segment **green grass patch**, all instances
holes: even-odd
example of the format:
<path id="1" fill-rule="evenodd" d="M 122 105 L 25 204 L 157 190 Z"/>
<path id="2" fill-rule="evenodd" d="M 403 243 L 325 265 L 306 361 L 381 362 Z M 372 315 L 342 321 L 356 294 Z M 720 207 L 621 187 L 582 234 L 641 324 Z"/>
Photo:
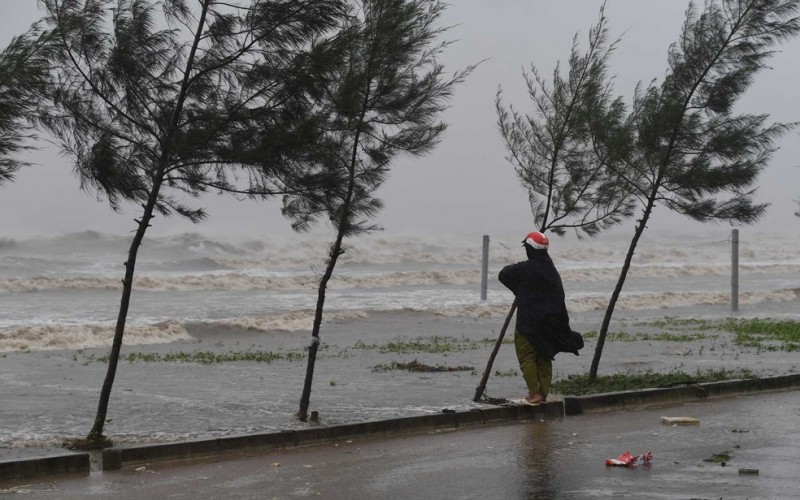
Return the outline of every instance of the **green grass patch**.
<path id="1" fill-rule="evenodd" d="M 583 395 L 654 388 L 669 387 L 690 384 L 728 380 L 753 378 L 755 376 L 750 370 L 721 370 L 698 371 L 694 374 L 689 374 L 678 370 L 667 373 L 659 373 L 650 371 L 642 372 L 629 372 L 602 376 L 598 376 L 594 382 L 590 382 L 587 374 L 571 375 L 565 379 L 555 381 L 552 385 L 553 391 L 566 395 Z"/>
<path id="2" fill-rule="evenodd" d="M 800 322 L 787 320 L 757 319 L 750 319 L 738 320 L 730 319 L 725 322 L 725 329 L 735 334 L 734 342 L 738 345 L 745 347 L 753 347 L 767 351 L 800 351 Z"/>
<path id="3" fill-rule="evenodd" d="M 716 331 L 734 333 L 734 343 L 739 346 L 755 348 L 761 351 L 786 351 L 791 352 L 800 351 L 800 321 L 788 320 L 778 320 L 770 318 L 736 319 L 731 318 L 723 320 L 682 319 L 670 317 L 658 320 L 637 323 L 633 326 L 657 328 L 667 330 L 678 330 L 684 333 L 663 333 L 638 338 L 642 340 L 656 340 L 687 341 L 700 340 L 705 337 L 700 332 Z M 610 333 L 607 340 L 623 340 L 613 338 Z"/>
<path id="4" fill-rule="evenodd" d="M 496 370 L 494 374 L 494 376 L 499 377 L 515 377 L 520 375 L 518 371 L 517 370 L 512 368 L 504 371 Z"/>
<path id="5" fill-rule="evenodd" d="M 241 361 L 263 363 L 269 363 L 280 360 L 298 361 L 304 359 L 305 355 L 301 353 L 277 353 L 269 351 L 239 351 L 221 352 L 203 351 L 185 352 L 181 351 L 163 354 L 157 353 L 150 353 L 134 352 L 119 356 L 121 360 L 132 362 L 163 362 L 213 364 Z M 109 355 L 97 356 L 91 355 L 87 357 L 87 361 L 109 362 Z"/>
<path id="6" fill-rule="evenodd" d="M 414 339 L 400 339 L 389 342 L 385 344 L 367 344 L 360 340 L 354 345 L 354 349 L 377 350 L 382 353 L 408 354 L 411 353 L 430 353 L 437 354 L 441 353 L 460 352 L 479 349 L 482 346 L 477 342 L 464 338 L 437 336 L 430 337 L 418 337 Z"/>

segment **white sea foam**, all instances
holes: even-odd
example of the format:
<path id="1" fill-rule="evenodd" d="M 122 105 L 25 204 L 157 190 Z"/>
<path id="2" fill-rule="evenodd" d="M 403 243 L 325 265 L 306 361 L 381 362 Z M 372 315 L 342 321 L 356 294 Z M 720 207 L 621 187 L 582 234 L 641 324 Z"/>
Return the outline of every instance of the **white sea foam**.
<path id="1" fill-rule="evenodd" d="M 51 324 L 47 325 L 21 326 L 7 328 L 0 330 L 0 352 L 27 350 L 42 350 L 75 349 L 110 346 L 114 335 L 114 327 L 110 325 L 88 324 L 78 325 Z M 151 325 L 128 325 L 122 342 L 127 345 L 156 344 L 191 339 L 181 324 L 175 321 L 170 321 Z"/>

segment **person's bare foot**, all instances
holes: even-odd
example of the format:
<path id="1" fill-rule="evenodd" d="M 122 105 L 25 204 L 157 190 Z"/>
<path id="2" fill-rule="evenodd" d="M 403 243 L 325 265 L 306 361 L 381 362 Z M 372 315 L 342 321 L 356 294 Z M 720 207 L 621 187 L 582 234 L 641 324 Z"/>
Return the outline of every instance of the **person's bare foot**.
<path id="1" fill-rule="evenodd" d="M 538 404 L 546 402 L 546 396 L 543 395 L 538 393 L 532 393 L 534 394 L 530 394 L 524 399 L 530 404 Z"/>

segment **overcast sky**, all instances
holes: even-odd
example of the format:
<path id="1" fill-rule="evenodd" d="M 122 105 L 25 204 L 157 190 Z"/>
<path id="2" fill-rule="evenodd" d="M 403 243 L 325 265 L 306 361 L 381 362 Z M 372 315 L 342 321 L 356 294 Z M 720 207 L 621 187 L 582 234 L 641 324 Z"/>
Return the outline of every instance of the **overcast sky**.
<path id="1" fill-rule="evenodd" d="M 451 72 L 481 60 L 487 59 L 456 92 L 450 109 L 441 117 L 450 125 L 436 151 L 421 159 L 402 158 L 393 165 L 391 176 L 379 193 L 386 206 L 377 219 L 388 234 L 469 233 L 482 234 L 523 234 L 533 228 L 527 197 L 506 157 L 496 125 L 494 98 L 498 85 L 503 85 L 505 101 L 523 112 L 533 111 L 525 92 L 522 70 L 534 63 L 545 76 L 551 74 L 557 60 L 566 61 L 574 34 L 584 46 L 589 28 L 597 21 L 601 0 L 452 0 L 441 23 L 454 26 L 447 39 L 457 40 L 441 60 Z M 69 158 L 60 156 L 57 148 L 40 141 L 41 150 L 25 155 L 37 165 L 20 170 L 15 181 L 0 188 L 0 237 L 92 230 L 122 234 L 133 230 L 136 209 L 115 215 L 105 202 L 97 202 L 92 194 L 81 192 Z M 681 0 L 608 0 L 606 11 L 612 38 L 623 37 L 611 61 L 611 71 L 616 77 L 616 91 L 629 102 L 636 82 L 648 82 L 665 74 L 667 46 L 678 37 L 688 2 Z M 198 202 L 209 210 L 210 218 L 197 226 L 179 218 L 155 220 L 152 231 L 162 234 L 189 231 L 275 236 L 290 233 L 289 223 L 281 217 L 278 203 L 239 202 L 214 196 Z M 780 46 L 781 51 L 770 60 L 771 68 L 759 73 L 753 86 L 741 102 L 741 111 L 769 113 L 773 121 L 800 121 L 797 91 L 800 86 L 800 39 Z M 758 200 L 773 203 L 758 227 L 800 233 L 800 218 L 793 216 L 800 190 L 800 139 L 796 131 L 780 141 L 781 148 L 761 177 Z M 34 0 L 1 0 L 0 43 L 4 44 L 42 15 Z M 657 210 L 649 228 L 667 230 L 683 229 L 693 233 L 708 231 L 709 227 Z M 620 230 L 632 234 L 632 221 L 626 222 Z M 729 230 L 724 226 L 717 226 L 715 232 Z"/>

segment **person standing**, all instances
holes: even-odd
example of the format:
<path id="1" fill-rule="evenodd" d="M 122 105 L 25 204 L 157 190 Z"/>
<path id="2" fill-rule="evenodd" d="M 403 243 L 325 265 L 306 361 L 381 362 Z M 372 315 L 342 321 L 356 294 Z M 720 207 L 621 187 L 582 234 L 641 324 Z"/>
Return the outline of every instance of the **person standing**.
<path id="1" fill-rule="evenodd" d="M 506 266 L 498 274 L 499 281 L 514 293 L 517 307 L 517 316 L 515 330 L 515 347 L 517 356 L 529 393 L 523 400 L 529 404 L 537 404 L 546 402 L 552 379 L 552 361 L 558 352 L 571 352 L 577 355 L 584 343 L 580 334 L 571 330 L 565 300 L 565 295 L 561 278 L 548 253 L 549 239 L 541 232 L 535 231 L 528 234 L 522 242 L 527 255 L 527 260 Z"/>

